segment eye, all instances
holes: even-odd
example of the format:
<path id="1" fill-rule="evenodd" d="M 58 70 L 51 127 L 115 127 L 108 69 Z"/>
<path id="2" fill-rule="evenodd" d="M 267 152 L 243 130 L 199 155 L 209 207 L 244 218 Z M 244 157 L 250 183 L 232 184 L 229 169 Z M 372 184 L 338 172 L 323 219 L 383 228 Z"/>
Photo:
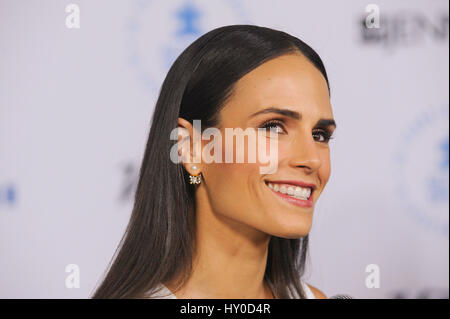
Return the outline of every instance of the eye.
<path id="1" fill-rule="evenodd" d="M 317 141 L 323 143 L 328 143 L 329 141 L 330 140 L 334 138 L 332 135 L 332 131 L 331 133 L 328 129 L 324 130 L 322 129 L 314 132 L 313 131 L 313 136 L 316 140 Z M 315 138 L 317 137 L 318 139 Z"/>
<path id="2" fill-rule="evenodd" d="M 285 130 L 283 121 L 275 119 L 276 120 L 270 120 L 265 122 L 258 127 L 266 130 L 269 129 L 270 131 L 274 131 L 275 133 L 280 134 L 286 133 L 286 130 Z"/>

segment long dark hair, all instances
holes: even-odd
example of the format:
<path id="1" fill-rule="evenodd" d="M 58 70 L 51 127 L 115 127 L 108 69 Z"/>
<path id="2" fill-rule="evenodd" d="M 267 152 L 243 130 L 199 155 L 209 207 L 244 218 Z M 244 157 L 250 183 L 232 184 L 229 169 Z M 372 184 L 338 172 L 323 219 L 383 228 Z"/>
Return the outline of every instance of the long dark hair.
<path id="1" fill-rule="evenodd" d="M 177 127 L 177 119 L 181 117 L 191 122 L 195 119 L 201 120 L 202 128 L 217 125 L 219 111 L 231 94 L 235 83 L 246 74 L 268 60 L 288 53 L 301 53 L 323 74 L 328 86 L 328 78 L 323 64 L 317 53 L 301 40 L 286 33 L 268 28 L 251 25 L 232 25 L 215 29 L 203 35 L 184 50 L 171 67 L 163 83 L 155 108 L 145 152 L 142 162 L 131 218 L 124 235 L 115 253 L 105 277 L 95 292 L 92 298 L 141 298 L 161 284 L 179 278 L 178 283 L 183 284 L 190 275 L 195 248 L 195 211 L 194 188 L 189 183 L 188 175 L 182 164 L 174 164 L 170 158 L 170 149 L 177 142 L 169 138 L 171 131 Z M 288 239 L 272 236 L 269 243 L 268 257 L 264 279 L 272 288 L 276 298 L 289 298 L 294 295 L 305 298 L 300 279 L 304 272 L 308 243 L 308 236 L 296 239 Z"/>

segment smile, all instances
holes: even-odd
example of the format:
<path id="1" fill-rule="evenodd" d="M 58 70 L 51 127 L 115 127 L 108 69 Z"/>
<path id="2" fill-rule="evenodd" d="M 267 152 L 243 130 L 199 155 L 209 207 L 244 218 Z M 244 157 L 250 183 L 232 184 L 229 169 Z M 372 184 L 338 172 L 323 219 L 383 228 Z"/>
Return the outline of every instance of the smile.
<path id="1" fill-rule="evenodd" d="M 302 207 L 312 207 L 313 203 L 313 197 L 312 195 L 313 191 L 313 187 L 303 187 L 296 185 L 284 182 L 285 183 L 279 182 L 266 182 L 266 184 L 271 190 L 274 193 L 280 198 L 285 201 L 291 204 Z"/>

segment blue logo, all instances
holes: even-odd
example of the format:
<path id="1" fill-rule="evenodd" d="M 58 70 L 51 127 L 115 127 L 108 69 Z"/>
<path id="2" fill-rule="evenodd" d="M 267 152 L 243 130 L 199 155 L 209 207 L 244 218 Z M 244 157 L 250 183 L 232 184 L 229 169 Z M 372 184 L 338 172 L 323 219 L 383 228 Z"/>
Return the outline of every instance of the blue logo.
<path id="1" fill-rule="evenodd" d="M 176 11 L 176 16 L 181 24 L 181 28 L 177 31 L 177 36 L 182 37 L 188 35 L 200 35 L 200 30 L 198 24 L 198 20 L 201 15 L 199 10 L 191 3 L 185 3 L 180 9 Z"/>
<path id="2" fill-rule="evenodd" d="M 401 138 L 396 159 L 397 191 L 404 211 L 423 226 L 448 237 L 449 233 L 449 119 L 449 105 L 439 108 L 432 108 L 417 115 Z"/>
<path id="3" fill-rule="evenodd" d="M 429 195 L 431 200 L 440 201 L 449 201 L 449 181 L 448 177 L 449 171 L 449 136 L 442 139 L 436 146 L 438 152 L 441 159 L 439 165 L 433 173 L 429 178 L 429 183 L 428 187 Z"/>
<path id="4" fill-rule="evenodd" d="M 9 185 L 1 185 L 0 188 L 0 206 L 11 206 L 16 203 L 17 195 L 16 187 L 11 184 L 7 184 Z"/>
<path id="5" fill-rule="evenodd" d="M 244 19 L 243 10 L 238 0 L 214 0 L 210 1 L 190 0 L 169 0 L 165 1 L 135 0 L 131 7 L 131 16 L 126 26 L 127 36 L 125 47 L 128 52 L 128 62 L 135 72 L 137 80 L 148 90 L 156 95 L 169 69 L 179 54 L 194 41 L 203 34 L 217 27 L 231 24 L 250 23 Z"/>

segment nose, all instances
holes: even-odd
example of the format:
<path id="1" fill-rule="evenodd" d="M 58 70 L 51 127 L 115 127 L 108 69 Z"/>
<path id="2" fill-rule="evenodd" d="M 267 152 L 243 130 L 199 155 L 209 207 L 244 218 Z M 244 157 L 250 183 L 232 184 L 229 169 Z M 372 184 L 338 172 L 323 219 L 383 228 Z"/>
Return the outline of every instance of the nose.
<path id="1" fill-rule="evenodd" d="M 322 163 L 319 153 L 317 143 L 314 139 L 311 133 L 307 134 L 303 134 L 294 141 L 292 146 L 292 150 L 289 162 L 290 166 L 303 168 L 307 173 L 311 173 L 318 170 Z"/>

